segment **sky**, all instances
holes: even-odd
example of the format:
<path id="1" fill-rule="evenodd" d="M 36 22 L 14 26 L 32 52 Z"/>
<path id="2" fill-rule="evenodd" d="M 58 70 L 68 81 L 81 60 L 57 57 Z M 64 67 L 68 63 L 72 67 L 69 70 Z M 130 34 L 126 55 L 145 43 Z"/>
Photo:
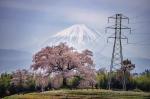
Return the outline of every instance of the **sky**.
<path id="1" fill-rule="evenodd" d="M 0 49 L 11 49 L 24 50 L 30 52 L 34 52 L 39 46 L 53 35 L 62 30 L 71 26 L 75 24 L 85 24 L 92 28 L 96 30 L 102 35 L 107 36 L 111 35 L 111 30 L 110 33 L 105 34 L 105 27 L 110 26 L 107 22 L 107 18 L 117 13 L 122 13 L 130 18 L 130 25 L 125 22 L 125 25 L 132 28 L 132 34 L 130 34 L 126 30 L 124 34 L 129 38 L 129 44 L 124 46 L 124 50 L 128 50 L 128 47 L 130 47 L 129 53 L 134 55 L 130 57 L 139 57 L 150 59 L 150 52 L 149 54 L 150 48 L 150 27 L 149 29 L 150 23 L 150 0 L 0 0 Z M 103 50 L 106 56 L 110 56 L 109 54 L 107 55 L 107 50 Z M 112 45 L 112 43 L 109 44 Z"/>

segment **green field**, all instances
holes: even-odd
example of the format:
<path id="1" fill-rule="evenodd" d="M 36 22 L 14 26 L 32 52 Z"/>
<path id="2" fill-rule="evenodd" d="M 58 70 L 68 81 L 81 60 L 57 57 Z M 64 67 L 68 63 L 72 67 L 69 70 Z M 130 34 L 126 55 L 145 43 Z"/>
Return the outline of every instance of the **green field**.
<path id="1" fill-rule="evenodd" d="M 82 90 L 80 89 L 76 90 L 59 90 L 47 91 L 39 93 L 31 93 L 16 95 L 9 96 L 4 98 L 5 99 L 150 99 L 150 93 L 141 92 L 125 91 L 114 91 L 95 89 L 91 90 L 93 89 L 87 89 L 89 90 L 85 89 Z"/>

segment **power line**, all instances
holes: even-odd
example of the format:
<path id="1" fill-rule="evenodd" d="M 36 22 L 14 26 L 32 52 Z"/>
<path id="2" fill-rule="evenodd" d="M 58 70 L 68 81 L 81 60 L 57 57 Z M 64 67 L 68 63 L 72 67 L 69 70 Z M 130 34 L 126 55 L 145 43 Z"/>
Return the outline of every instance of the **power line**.
<path id="1" fill-rule="evenodd" d="M 134 42 L 132 43 L 132 42 L 127 44 L 132 45 L 138 45 L 145 46 L 150 45 L 150 43 L 142 43 Z"/>
<path id="2" fill-rule="evenodd" d="M 118 69 L 122 68 L 123 64 L 122 66 L 123 59 L 122 50 L 122 39 L 126 39 L 128 43 L 128 38 L 124 35 L 122 34 L 122 30 L 129 29 L 131 33 L 131 28 L 122 25 L 122 20 L 127 20 L 129 24 L 129 18 L 122 14 L 116 14 L 116 15 L 109 17 L 108 18 L 108 23 L 110 20 L 111 19 L 115 20 L 115 24 L 111 26 L 106 27 L 106 31 L 107 33 L 107 29 L 111 29 L 115 30 L 115 34 L 112 36 L 108 37 L 108 39 L 114 39 L 114 42 L 112 56 L 111 60 L 110 71 L 108 77 L 108 88 L 109 90 L 112 86 L 112 80 L 111 82 L 112 78 L 113 72 L 118 70 Z M 123 84 L 122 82 L 123 88 L 123 90 L 126 90 L 126 88 L 125 75 L 123 71 L 123 82 L 122 80 Z"/>
<path id="3" fill-rule="evenodd" d="M 146 14 L 144 17 L 144 14 L 140 14 L 135 16 L 133 16 L 129 18 L 133 20 L 134 19 L 145 18 L 145 16 L 147 16 Z"/>
<path id="4" fill-rule="evenodd" d="M 133 23 L 131 22 L 130 24 L 140 24 L 141 25 L 143 23 L 150 23 L 150 20 L 146 21 L 144 21 L 134 22 Z"/>

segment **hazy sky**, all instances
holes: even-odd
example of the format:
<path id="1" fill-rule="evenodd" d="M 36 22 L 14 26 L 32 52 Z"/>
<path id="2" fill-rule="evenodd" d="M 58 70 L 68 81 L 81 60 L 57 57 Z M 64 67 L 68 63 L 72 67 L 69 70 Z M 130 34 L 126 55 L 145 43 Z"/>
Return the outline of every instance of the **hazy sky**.
<path id="1" fill-rule="evenodd" d="M 0 0 L 0 48 L 5 49 L 15 49 L 31 51 L 35 48 L 39 46 L 54 34 L 74 24 L 81 24 L 79 23 L 85 24 L 99 31 L 100 33 L 105 35 L 105 27 L 108 26 L 107 21 L 107 17 L 108 17 L 117 13 L 122 13 L 130 18 L 130 24 L 125 24 L 132 28 L 132 34 L 125 33 L 129 38 L 129 43 L 135 43 L 128 46 L 134 50 L 130 52 L 135 54 L 135 55 L 150 59 L 150 38 L 149 40 L 150 34 L 150 27 L 149 29 L 150 23 L 150 10 L 149 3 L 150 5 L 150 0 Z"/>

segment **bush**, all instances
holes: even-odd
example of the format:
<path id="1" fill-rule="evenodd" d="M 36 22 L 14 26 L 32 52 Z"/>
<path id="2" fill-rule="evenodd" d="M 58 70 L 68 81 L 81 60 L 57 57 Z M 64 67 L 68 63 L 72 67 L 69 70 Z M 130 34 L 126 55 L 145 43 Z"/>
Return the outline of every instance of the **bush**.
<path id="1" fill-rule="evenodd" d="M 72 77 L 68 79 L 67 80 L 67 84 L 69 88 L 77 88 L 77 87 L 79 84 L 82 78 L 78 76 L 74 76 L 76 77 Z"/>

